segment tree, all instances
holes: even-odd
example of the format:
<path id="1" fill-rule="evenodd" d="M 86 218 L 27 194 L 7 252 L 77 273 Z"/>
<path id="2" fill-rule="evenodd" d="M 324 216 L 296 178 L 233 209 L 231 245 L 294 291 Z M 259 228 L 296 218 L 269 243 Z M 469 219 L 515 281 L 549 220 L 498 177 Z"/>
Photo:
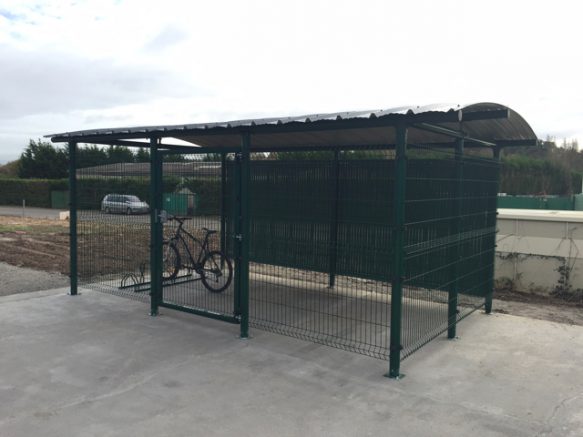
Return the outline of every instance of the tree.
<path id="1" fill-rule="evenodd" d="M 18 177 L 19 164 L 19 160 L 15 160 L 7 163 L 3 165 L 0 165 L 0 177 L 3 177 L 14 178 Z"/>
<path id="2" fill-rule="evenodd" d="M 79 147 L 77 153 L 77 168 L 83 168 L 96 166 L 103 165 L 108 163 L 108 156 L 106 151 L 102 148 L 95 145 L 91 145 L 83 147 Z"/>
<path id="3" fill-rule="evenodd" d="M 146 148 L 139 148 L 135 154 L 135 162 L 141 162 L 141 163 L 150 161 L 150 153 L 148 149 Z"/>
<path id="4" fill-rule="evenodd" d="M 107 159 L 108 157 L 107 164 L 120 163 L 130 163 L 134 162 L 134 155 L 132 151 L 127 147 L 115 146 L 109 146 L 107 149 Z"/>
<path id="5" fill-rule="evenodd" d="M 29 144 L 25 150 L 21 155 L 18 168 L 19 177 L 24 178 L 34 178 L 57 179 L 67 177 L 68 171 L 68 153 L 63 149 L 54 147 L 51 143 L 39 140 L 38 141 L 30 140 Z"/>

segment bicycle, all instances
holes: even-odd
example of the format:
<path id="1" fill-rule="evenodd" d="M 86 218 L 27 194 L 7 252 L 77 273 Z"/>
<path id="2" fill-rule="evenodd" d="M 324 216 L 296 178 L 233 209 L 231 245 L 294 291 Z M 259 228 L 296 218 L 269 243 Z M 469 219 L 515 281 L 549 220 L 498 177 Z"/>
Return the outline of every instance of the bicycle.
<path id="1" fill-rule="evenodd" d="M 183 228 L 184 222 L 191 218 L 171 216 L 168 221 L 176 220 L 179 224 L 173 237 L 163 242 L 163 280 L 169 281 L 176 278 L 181 268 L 186 268 L 190 271 L 196 272 L 200 276 L 195 280 L 201 280 L 202 283 L 210 292 L 219 293 L 223 291 L 230 285 L 233 275 L 233 270 L 231 262 L 224 253 L 218 250 L 209 251 L 209 237 L 218 232 L 215 230 L 211 230 L 204 227 L 201 229 L 206 233 L 202 242 Z M 188 241 L 197 243 L 200 248 L 198 255 L 195 260 L 189 246 Z M 188 259 L 186 263 L 182 261 L 179 248 L 180 244 Z"/>

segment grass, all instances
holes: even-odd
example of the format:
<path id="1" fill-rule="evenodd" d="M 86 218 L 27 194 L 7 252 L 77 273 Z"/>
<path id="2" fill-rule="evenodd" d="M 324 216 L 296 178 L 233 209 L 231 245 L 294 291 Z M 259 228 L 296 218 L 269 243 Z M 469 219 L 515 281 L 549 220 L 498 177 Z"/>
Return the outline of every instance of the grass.
<path id="1" fill-rule="evenodd" d="M 15 217 L 2 216 L 0 219 L 0 233 L 22 233 L 39 235 L 37 234 L 51 234 L 68 233 L 68 222 L 64 221 Z"/>

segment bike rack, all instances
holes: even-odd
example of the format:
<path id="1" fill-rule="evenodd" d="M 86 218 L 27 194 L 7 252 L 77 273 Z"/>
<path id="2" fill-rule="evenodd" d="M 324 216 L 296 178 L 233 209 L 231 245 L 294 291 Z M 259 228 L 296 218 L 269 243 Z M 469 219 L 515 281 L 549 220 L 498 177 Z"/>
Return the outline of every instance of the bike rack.
<path id="1" fill-rule="evenodd" d="M 151 281 L 145 281 L 145 265 L 141 265 L 139 274 L 132 273 L 124 275 L 120 283 L 118 289 L 122 290 L 127 289 L 133 289 L 134 293 L 139 293 L 151 290 Z M 196 281 L 200 280 L 200 277 L 193 277 L 191 269 L 187 269 L 187 273 L 177 276 L 173 280 L 164 280 L 163 285 L 177 285 Z"/>

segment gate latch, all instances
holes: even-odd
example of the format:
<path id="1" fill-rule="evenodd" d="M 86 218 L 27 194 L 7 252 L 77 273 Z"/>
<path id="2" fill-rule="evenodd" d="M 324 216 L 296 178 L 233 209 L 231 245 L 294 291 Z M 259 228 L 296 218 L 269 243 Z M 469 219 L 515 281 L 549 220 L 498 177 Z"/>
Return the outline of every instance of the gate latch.
<path id="1" fill-rule="evenodd" d="M 168 220 L 168 214 L 166 210 L 160 210 L 159 214 L 158 215 L 159 223 L 166 223 Z"/>
<path id="2" fill-rule="evenodd" d="M 243 240 L 243 235 L 241 234 L 237 234 L 233 237 L 240 242 Z"/>

